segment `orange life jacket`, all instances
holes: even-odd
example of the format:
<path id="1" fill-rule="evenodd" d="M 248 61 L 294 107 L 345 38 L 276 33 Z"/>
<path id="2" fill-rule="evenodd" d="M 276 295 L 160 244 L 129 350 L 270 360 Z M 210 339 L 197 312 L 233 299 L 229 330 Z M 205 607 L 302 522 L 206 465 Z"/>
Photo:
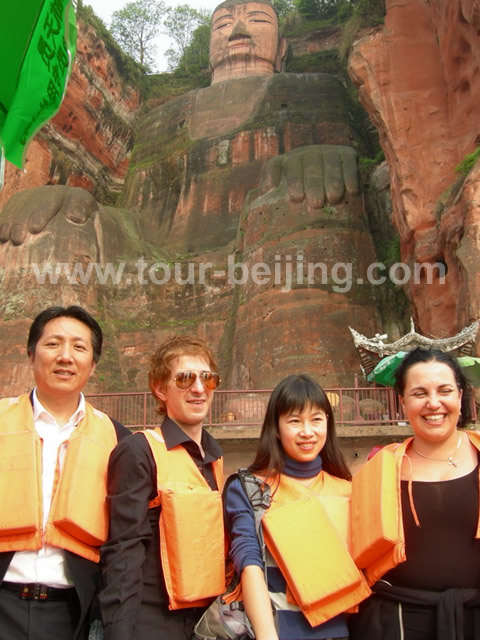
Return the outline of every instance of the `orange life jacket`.
<path id="1" fill-rule="evenodd" d="M 370 592 L 362 573 L 357 568 L 350 554 L 350 499 L 351 485 L 348 481 L 334 477 L 322 471 L 309 488 L 294 478 L 281 474 L 278 486 L 274 491 L 271 506 L 264 514 L 262 524 L 266 544 L 287 582 L 287 600 L 300 607 L 311 626 L 316 626 L 353 607 L 368 596 Z"/>
<path id="2" fill-rule="evenodd" d="M 410 437 L 402 443 L 394 443 L 386 446 L 360 468 L 353 478 L 352 489 L 352 512 L 353 530 L 352 543 L 353 555 L 359 567 L 364 569 L 369 585 L 374 584 L 387 572 L 406 560 L 405 541 L 402 512 L 401 495 L 401 475 L 403 456 L 414 437 Z M 480 451 L 480 434 L 470 431 L 465 431 L 475 447 Z M 414 519 L 418 522 L 411 492 L 410 501 Z M 480 539 L 480 514 L 475 537 Z"/>
<path id="3" fill-rule="evenodd" d="M 158 498 L 150 503 L 150 507 L 161 505 L 160 520 L 160 552 L 166 587 L 169 597 L 169 609 L 205 606 L 225 590 L 225 549 L 221 489 L 223 485 L 223 462 L 222 457 L 211 464 L 219 491 L 212 491 L 188 452 L 180 445 L 167 450 L 161 430 L 156 428 L 141 432 L 146 438 L 151 448 L 157 469 Z"/>
<path id="4" fill-rule="evenodd" d="M 108 515 L 106 501 L 106 480 L 109 455 L 117 443 L 115 429 L 110 419 L 86 402 L 85 416 L 79 423 L 66 443 L 67 447 L 61 473 L 57 465 L 52 501 L 47 522 L 43 529 L 42 470 L 42 443 L 34 427 L 33 412 L 29 396 L 23 395 L 18 398 L 8 398 L 0 401 L 0 494 L 2 498 L 2 507 L 0 515 L 0 552 L 11 551 L 38 550 L 45 543 L 67 550 L 95 562 L 99 562 L 99 547 L 106 541 L 108 533 Z"/>

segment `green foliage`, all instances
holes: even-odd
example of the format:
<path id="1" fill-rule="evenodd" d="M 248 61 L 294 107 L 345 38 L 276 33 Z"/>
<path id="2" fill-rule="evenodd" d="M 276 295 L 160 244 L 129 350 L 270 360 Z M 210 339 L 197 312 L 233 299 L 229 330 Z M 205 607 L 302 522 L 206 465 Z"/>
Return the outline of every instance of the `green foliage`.
<path id="1" fill-rule="evenodd" d="M 160 0 L 135 0 L 127 3 L 123 8 L 113 12 L 110 28 L 112 34 L 122 49 L 148 70 L 153 69 L 154 61 L 152 49 L 154 40 L 159 32 L 161 20 L 166 11 L 164 3 Z"/>
<path id="2" fill-rule="evenodd" d="M 354 5 L 351 0 L 308 0 L 293 0 L 295 4 L 296 10 L 288 12 L 283 19 L 281 26 L 285 35 L 293 37 L 316 30 L 337 25 L 343 25 L 353 15 L 354 9 Z"/>
<path id="3" fill-rule="evenodd" d="M 294 73 L 328 73 L 344 79 L 347 75 L 345 63 L 340 60 L 336 49 L 330 49 L 328 50 L 321 50 L 316 52 L 293 58 L 287 61 L 286 71 Z"/>
<path id="4" fill-rule="evenodd" d="M 386 281 L 380 286 L 373 287 L 380 309 L 380 313 L 385 327 L 391 324 L 398 327 L 398 324 L 406 322 L 409 316 L 409 303 L 403 287 L 395 284 L 391 279 L 387 277 Z M 402 262 L 401 255 L 401 246 L 400 237 L 392 230 L 394 234 L 390 239 L 381 239 L 377 238 L 375 242 L 378 260 L 384 265 L 387 271 L 396 263 Z M 378 275 L 386 275 L 386 272 L 382 272 Z"/>
<path id="5" fill-rule="evenodd" d="M 176 51 L 172 50 L 168 50 L 169 68 L 174 69 L 174 73 L 178 76 L 187 75 L 198 76 L 199 80 L 203 77 L 208 80 L 209 58 L 210 26 L 206 24 L 201 24 L 194 31 L 190 42 L 185 49 L 184 55 L 179 57 Z"/>
<path id="6" fill-rule="evenodd" d="M 337 23 L 342 23 L 351 16 L 354 10 L 354 6 L 351 0 L 294 0 L 298 10 L 301 15 L 308 20 L 325 20 Z"/>
<path id="7" fill-rule="evenodd" d="M 290 14 L 295 11 L 295 4 L 294 0 L 273 0 L 272 2 L 273 6 L 277 13 L 280 21 L 281 21 L 287 17 Z"/>
<path id="8" fill-rule="evenodd" d="M 172 73 L 164 73 L 148 76 L 148 99 L 160 103 L 181 95 L 193 89 L 205 87 L 209 85 L 209 78 L 208 74 L 188 74 L 179 70 Z"/>
<path id="9" fill-rule="evenodd" d="M 374 26 L 383 23 L 385 14 L 385 0 L 358 0 L 355 4 L 354 13 L 364 20 L 366 25 Z"/>
<path id="10" fill-rule="evenodd" d="M 329 22 L 320 20 L 307 20 L 299 14 L 298 10 L 293 14 L 289 14 L 285 19 L 282 30 L 285 37 L 292 38 L 298 37 L 304 34 L 309 34 L 316 30 L 322 29 L 329 26 Z"/>
<path id="11" fill-rule="evenodd" d="M 465 175 L 469 173 L 480 157 L 480 145 L 475 151 L 470 154 L 467 154 L 464 159 L 455 169 L 455 171 L 461 174 Z"/>
<path id="12" fill-rule="evenodd" d="M 290 12 L 283 17 L 280 22 L 280 29 L 284 36 L 289 36 L 296 33 L 303 24 L 304 20 L 296 8 Z"/>
<path id="13" fill-rule="evenodd" d="M 208 69 L 209 65 L 210 30 L 210 24 L 200 24 L 194 32 L 192 39 L 186 50 L 186 58 L 188 58 L 191 66 L 195 65 L 200 68 L 204 68 Z"/>
<path id="14" fill-rule="evenodd" d="M 343 0 L 343 2 L 340 2 L 337 9 L 336 18 L 336 22 L 339 24 L 343 24 L 352 16 L 353 12 L 353 7 L 352 3 L 348 0 Z"/>
<path id="15" fill-rule="evenodd" d="M 187 49 L 192 42 L 195 32 L 200 25 L 209 25 L 210 21 L 210 15 L 204 10 L 196 10 L 186 4 L 167 8 L 167 16 L 164 22 L 164 33 L 172 39 L 175 44 L 175 48 L 169 50 L 168 55 L 169 61 L 169 65 L 172 71 L 181 62 L 188 73 L 189 69 L 189 61 Z M 201 38 L 203 34 L 197 37 Z"/>
<path id="16" fill-rule="evenodd" d="M 379 164 L 385 160 L 385 156 L 383 150 L 379 150 L 374 158 L 366 157 L 359 157 L 359 163 L 360 167 L 371 167 L 375 166 Z"/>
<path id="17" fill-rule="evenodd" d="M 344 25 L 342 31 L 342 37 L 339 49 L 341 57 L 347 57 L 350 48 L 354 41 L 356 36 L 360 29 L 370 26 L 376 26 L 384 22 L 385 12 L 385 0 L 356 0 L 353 6 L 353 10 Z"/>
<path id="18" fill-rule="evenodd" d="M 348 53 L 354 41 L 357 34 L 362 26 L 362 22 L 361 18 L 357 14 L 353 14 L 346 22 L 342 29 L 341 37 L 339 47 L 339 53 L 341 57 L 345 59 L 348 57 Z"/>
<path id="19" fill-rule="evenodd" d="M 337 7 L 339 0 L 296 0 L 296 5 L 300 14 L 307 19 L 318 20 L 323 20 L 331 18 L 336 15 Z"/>
<path id="20" fill-rule="evenodd" d="M 455 201 L 458 195 L 462 189 L 467 176 L 480 158 L 480 145 L 471 153 L 466 155 L 462 161 L 455 168 L 455 172 L 459 174 L 456 178 L 440 196 L 435 205 L 435 211 L 438 222 L 442 216 L 452 205 Z"/>
<path id="21" fill-rule="evenodd" d="M 463 186 L 467 174 L 461 173 L 442 193 L 435 204 L 435 213 L 437 221 L 439 223 L 443 215 L 452 205 Z"/>
<path id="22" fill-rule="evenodd" d="M 77 17 L 85 23 L 92 25 L 95 29 L 99 37 L 104 43 L 107 50 L 114 60 L 117 68 L 120 74 L 127 84 L 131 84 L 139 88 L 144 96 L 146 89 L 146 79 L 145 68 L 139 64 L 130 56 L 123 51 L 117 43 L 103 21 L 96 15 L 91 6 L 79 3 L 77 11 Z"/>
<path id="23" fill-rule="evenodd" d="M 397 234 L 388 242 L 386 242 L 379 246 L 379 256 L 381 260 L 385 265 L 388 268 L 397 263 L 401 261 L 401 247 L 400 238 Z"/>

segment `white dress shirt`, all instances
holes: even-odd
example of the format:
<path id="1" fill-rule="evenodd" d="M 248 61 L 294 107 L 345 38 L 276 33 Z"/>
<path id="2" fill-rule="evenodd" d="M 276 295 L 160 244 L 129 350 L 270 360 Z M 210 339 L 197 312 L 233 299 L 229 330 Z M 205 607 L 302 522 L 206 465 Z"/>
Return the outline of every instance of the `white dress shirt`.
<path id="1" fill-rule="evenodd" d="M 38 399 L 34 388 L 33 395 L 33 406 L 34 426 L 42 442 L 42 484 L 43 506 L 43 527 L 47 521 L 52 500 L 52 496 L 57 460 L 61 471 L 66 449 L 66 442 L 78 424 L 85 414 L 85 399 L 81 393 L 77 409 L 65 425 L 59 426 L 54 418 L 42 405 Z M 46 544 L 37 551 L 26 551 L 16 552 L 4 577 L 5 581 L 20 583 L 39 583 L 58 588 L 71 587 L 73 583 L 68 573 L 63 549 Z"/>

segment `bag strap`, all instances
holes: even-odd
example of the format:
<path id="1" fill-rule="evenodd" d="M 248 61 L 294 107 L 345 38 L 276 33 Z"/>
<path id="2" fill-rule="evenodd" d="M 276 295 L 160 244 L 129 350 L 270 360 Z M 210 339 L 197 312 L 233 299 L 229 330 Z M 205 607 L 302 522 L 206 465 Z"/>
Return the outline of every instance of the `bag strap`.
<path id="1" fill-rule="evenodd" d="M 261 521 L 264 513 L 271 506 L 271 489 L 268 484 L 260 480 L 246 468 L 240 468 L 237 473 L 243 489 L 248 498 L 254 512 L 255 520 L 255 529 L 259 541 L 262 554 L 262 559 L 264 564 L 265 578 L 267 569 L 266 560 L 266 550 Z"/>
<path id="2" fill-rule="evenodd" d="M 245 493 L 253 509 L 255 522 L 255 529 L 260 546 L 264 570 L 265 579 L 268 585 L 267 576 L 266 549 L 261 521 L 264 513 L 270 506 L 271 502 L 271 487 L 266 483 L 262 481 L 246 468 L 240 468 L 237 472 L 229 476 L 226 481 L 223 490 L 224 495 L 232 481 L 238 478 Z M 240 581 L 240 577 L 234 572 L 233 578 L 228 586 L 226 593 L 230 593 L 235 590 Z M 224 522 L 228 522 L 225 509 L 225 501 L 224 504 Z M 231 538 L 231 532 L 226 528 Z"/>
<path id="3" fill-rule="evenodd" d="M 231 475 L 227 480 L 224 487 L 224 494 L 232 481 L 238 478 L 253 510 L 255 523 L 255 529 L 260 546 L 264 570 L 264 575 L 265 581 L 268 585 L 267 574 L 266 547 L 263 534 L 262 522 L 262 518 L 265 512 L 271 506 L 271 486 L 262 481 L 246 468 L 240 468 L 236 473 Z M 234 591 L 241 579 L 235 571 L 230 584 L 227 589 L 227 593 Z M 248 638 L 254 638 L 254 632 L 248 617 L 245 613 L 245 621 L 248 631 Z M 278 632 L 278 617 L 273 603 L 271 603 L 275 622 Z M 232 602 L 229 606 L 236 605 L 243 611 L 243 603 Z M 226 516 L 224 521 L 227 522 Z"/>
<path id="4" fill-rule="evenodd" d="M 270 485 L 262 481 L 258 478 L 246 468 L 240 468 L 237 473 L 243 489 L 248 498 L 254 512 L 255 522 L 255 528 L 261 549 L 264 572 L 264 578 L 268 589 L 268 583 L 266 553 L 266 547 L 263 533 L 262 518 L 265 512 L 271 505 L 272 498 Z M 278 634 L 278 617 L 273 601 L 271 605 L 276 628 Z M 250 637 L 255 637 L 250 621 L 246 615 L 247 626 L 250 632 Z"/>

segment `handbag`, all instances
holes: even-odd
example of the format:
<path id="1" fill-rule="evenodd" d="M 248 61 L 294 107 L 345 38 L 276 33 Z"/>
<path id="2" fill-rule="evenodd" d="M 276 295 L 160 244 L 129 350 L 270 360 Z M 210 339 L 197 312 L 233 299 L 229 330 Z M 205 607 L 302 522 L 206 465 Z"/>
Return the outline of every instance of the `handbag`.
<path id="1" fill-rule="evenodd" d="M 194 633 L 191 640 L 247 640 L 255 638 L 252 628 L 243 607 L 243 603 L 238 602 L 226 603 L 222 598 L 222 596 L 218 596 L 210 606 L 209 606 L 195 626 Z"/>
<path id="2" fill-rule="evenodd" d="M 243 602 L 234 601 L 229 603 L 225 602 L 224 594 L 217 597 L 214 601 L 206 610 L 195 626 L 192 640 L 246 640 L 255 638 L 252 627 L 244 610 Z M 226 489 L 231 481 L 238 477 L 253 509 L 255 518 L 255 528 L 262 552 L 265 580 L 267 580 L 267 574 L 265 545 L 261 522 L 265 510 L 269 508 L 271 500 L 270 486 L 262 482 L 247 469 L 243 468 L 228 478 L 225 488 Z M 236 587 L 241 579 L 235 573 L 226 593 L 231 593 Z"/>

